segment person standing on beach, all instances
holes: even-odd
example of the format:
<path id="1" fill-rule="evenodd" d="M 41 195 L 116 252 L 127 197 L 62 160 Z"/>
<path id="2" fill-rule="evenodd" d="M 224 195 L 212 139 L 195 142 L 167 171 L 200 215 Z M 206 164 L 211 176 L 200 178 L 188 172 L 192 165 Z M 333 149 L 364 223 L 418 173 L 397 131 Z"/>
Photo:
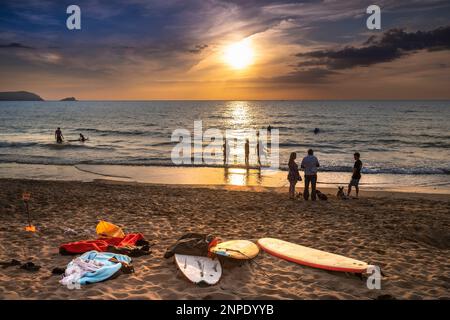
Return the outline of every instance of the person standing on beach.
<path id="1" fill-rule="evenodd" d="M 295 199 L 295 187 L 297 183 L 297 182 L 302 180 L 299 171 L 297 163 L 295 161 L 296 157 L 296 153 L 292 152 L 290 155 L 289 162 L 288 161 L 289 172 L 287 178 L 290 184 L 289 191 L 289 195 L 290 199 Z"/>
<path id="2" fill-rule="evenodd" d="M 352 189 L 352 186 L 354 186 L 356 191 L 356 198 L 358 198 L 359 192 L 359 183 L 361 176 L 362 163 L 360 159 L 360 155 L 357 151 L 354 155 L 355 162 L 353 168 L 353 172 L 351 180 L 348 186 L 348 189 L 347 196 L 351 196 L 350 195 Z"/>
<path id="3" fill-rule="evenodd" d="M 258 130 L 256 133 L 257 138 L 256 145 L 256 150 L 258 166 L 261 167 L 261 157 L 260 159 L 261 153 L 260 138 L 260 134 Z"/>
<path id="4" fill-rule="evenodd" d="M 250 148 L 250 144 L 249 139 L 246 139 L 245 146 L 245 164 L 248 168 L 249 164 L 249 158 Z"/>
<path id="5" fill-rule="evenodd" d="M 227 142 L 226 138 L 224 138 L 223 147 L 223 162 L 224 166 L 226 165 L 227 161 Z"/>
<path id="6" fill-rule="evenodd" d="M 309 200 L 309 184 L 311 184 L 311 200 L 316 201 L 316 193 L 317 173 L 317 169 L 320 165 L 318 159 L 314 155 L 313 149 L 308 149 L 308 156 L 304 157 L 301 163 L 301 168 L 305 169 L 304 170 L 305 184 L 303 195 L 305 200 Z"/>
<path id="7" fill-rule="evenodd" d="M 55 132 L 55 138 L 57 143 L 62 143 L 64 138 L 64 137 L 60 128 L 59 126 Z"/>

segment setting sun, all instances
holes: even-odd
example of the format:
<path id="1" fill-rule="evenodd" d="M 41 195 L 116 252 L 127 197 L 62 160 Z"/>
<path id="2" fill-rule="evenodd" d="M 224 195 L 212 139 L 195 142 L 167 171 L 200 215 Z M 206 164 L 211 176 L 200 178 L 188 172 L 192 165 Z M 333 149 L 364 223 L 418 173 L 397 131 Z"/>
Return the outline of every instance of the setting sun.
<path id="1" fill-rule="evenodd" d="M 251 40 L 245 39 L 241 41 L 230 45 L 225 49 L 225 53 L 224 57 L 227 64 L 236 69 L 242 69 L 248 67 L 253 62 L 254 54 L 250 41 Z"/>

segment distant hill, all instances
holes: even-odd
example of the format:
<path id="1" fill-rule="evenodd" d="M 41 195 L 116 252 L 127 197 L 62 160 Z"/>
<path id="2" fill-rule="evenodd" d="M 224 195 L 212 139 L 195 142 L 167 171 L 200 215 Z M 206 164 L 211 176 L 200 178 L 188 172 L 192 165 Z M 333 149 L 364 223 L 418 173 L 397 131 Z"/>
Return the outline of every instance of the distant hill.
<path id="1" fill-rule="evenodd" d="M 16 92 L 0 92 L 0 101 L 44 101 L 41 97 L 33 93 L 24 91 L 18 91 Z"/>
<path id="2" fill-rule="evenodd" d="M 76 101 L 78 100 L 74 97 L 69 97 L 65 98 L 60 100 L 61 101 Z"/>

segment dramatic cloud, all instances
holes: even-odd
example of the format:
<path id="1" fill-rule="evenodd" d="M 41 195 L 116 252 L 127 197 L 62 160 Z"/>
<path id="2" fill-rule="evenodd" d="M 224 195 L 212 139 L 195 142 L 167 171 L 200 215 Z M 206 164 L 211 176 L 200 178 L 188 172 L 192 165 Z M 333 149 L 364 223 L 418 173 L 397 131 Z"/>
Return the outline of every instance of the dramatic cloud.
<path id="1" fill-rule="evenodd" d="M 449 28 L 435 28 L 448 25 L 450 2 L 446 0 L 377 0 L 382 10 L 382 28 L 388 32 L 370 31 L 366 28 L 366 8 L 372 2 L 365 0 L 336 1 L 332 0 L 131 0 L 79 0 L 75 3 L 82 9 L 82 30 L 70 31 L 65 27 L 67 2 L 53 0 L 3 0 L 0 16 L 0 90 L 21 90 L 25 86 L 49 97 L 72 95 L 82 98 L 102 98 L 117 92 L 116 98 L 232 98 L 236 99 L 259 98 L 325 97 L 334 91 L 337 98 L 346 90 L 353 90 L 356 77 L 362 83 L 369 83 L 381 93 L 381 84 L 401 74 L 402 79 L 389 85 L 397 90 L 402 82 L 406 93 L 408 80 L 414 78 L 420 88 L 427 84 L 447 94 L 449 83 L 442 74 L 449 69 L 449 61 L 444 54 L 449 47 Z M 251 39 L 255 60 L 250 67 L 243 70 L 233 70 L 223 59 L 224 48 L 245 38 Z M 381 62 L 389 62 L 390 73 L 382 68 Z M 63 87 L 68 93 L 58 92 Z M 238 86 L 240 91 L 229 89 Z M 353 68 L 367 66 L 364 70 Z"/>
<path id="2" fill-rule="evenodd" d="M 347 69 L 359 66 L 368 66 L 379 63 L 392 61 L 417 51 L 420 50 L 431 50 L 435 51 L 442 50 L 450 50 L 450 26 L 440 28 L 430 31 L 420 31 L 408 33 L 400 29 L 393 29 L 384 33 L 381 37 L 373 36 L 366 41 L 362 47 L 355 47 L 351 46 L 336 50 L 320 50 L 297 54 L 298 57 L 307 59 L 300 62 L 297 66 L 302 67 L 321 66 L 332 70 Z"/>

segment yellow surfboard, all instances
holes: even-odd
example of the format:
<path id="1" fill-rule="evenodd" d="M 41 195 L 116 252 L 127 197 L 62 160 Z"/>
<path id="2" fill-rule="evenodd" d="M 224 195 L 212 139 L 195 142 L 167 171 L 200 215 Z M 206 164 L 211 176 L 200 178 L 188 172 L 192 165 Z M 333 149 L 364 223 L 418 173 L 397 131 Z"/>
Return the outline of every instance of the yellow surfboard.
<path id="1" fill-rule="evenodd" d="M 265 251 L 272 255 L 289 261 L 308 266 L 318 268 L 335 271 L 359 273 L 366 272 L 368 265 L 366 262 L 361 261 L 335 254 L 307 247 L 273 238 L 262 238 L 257 241 L 258 245 Z"/>
<path id="2" fill-rule="evenodd" d="M 243 260 L 248 259 L 252 259 L 258 255 L 259 251 L 258 246 L 254 243 L 250 241 L 246 240 L 232 240 L 230 241 L 222 242 L 211 248 L 210 251 L 215 254 L 235 259 L 239 259 Z"/>

